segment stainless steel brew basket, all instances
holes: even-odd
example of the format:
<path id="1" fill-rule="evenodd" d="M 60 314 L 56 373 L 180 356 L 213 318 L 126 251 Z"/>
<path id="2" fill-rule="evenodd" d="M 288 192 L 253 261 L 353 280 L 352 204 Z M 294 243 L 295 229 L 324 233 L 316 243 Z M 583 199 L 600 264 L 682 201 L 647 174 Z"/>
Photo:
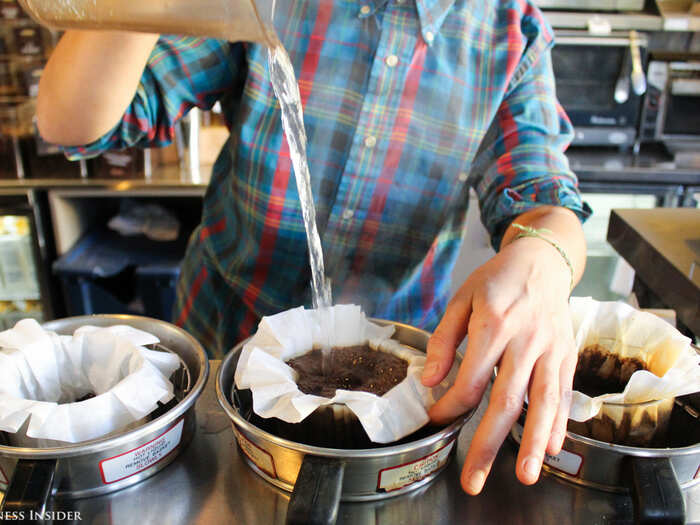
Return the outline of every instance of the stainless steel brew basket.
<path id="1" fill-rule="evenodd" d="M 606 442 L 568 431 L 560 453 L 556 456 L 545 455 L 543 467 L 544 471 L 567 481 L 593 489 L 630 494 L 634 503 L 636 523 L 661 523 L 671 525 L 685 522 L 685 511 L 682 492 L 700 483 L 700 393 L 676 398 L 663 446 L 652 447 L 630 446 Z M 510 437 L 519 446 L 522 437 L 526 413 L 526 407 L 520 417 L 511 429 Z"/>
<path id="2" fill-rule="evenodd" d="M 61 334 L 71 334 L 80 326 L 91 325 L 103 327 L 124 324 L 151 333 L 161 340 L 153 349 L 173 352 L 181 359 L 181 367 L 171 377 L 176 395 L 174 399 L 151 414 L 141 426 L 115 435 L 79 443 L 48 447 L 20 447 L 10 445 L 6 435 L 0 432 L 0 487 L 6 491 L 5 510 L 8 510 L 8 498 L 12 491 L 18 461 L 37 464 L 41 468 L 52 473 L 54 479 L 47 492 L 55 498 L 78 498 L 109 493 L 140 482 L 166 467 L 191 440 L 196 427 L 194 406 L 206 383 L 209 371 L 208 359 L 202 346 L 185 331 L 167 322 L 138 316 L 124 315 L 94 315 L 55 320 L 44 324 L 45 328 Z M 12 480 L 9 489 L 1 483 Z"/>
<path id="3" fill-rule="evenodd" d="M 448 426 L 425 431 L 413 439 L 407 437 L 398 444 L 364 449 L 348 449 L 313 446 L 289 440 L 262 429 L 248 421 L 244 414 L 251 408 L 246 400 L 241 407 L 242 396 L 237 396 L 234 386 L 234 372 L 244 342 L 237 345 L 224 359 L 217 375 L 216 391 L 219 402 L 231 419 L 235 435 L 245 460 L 254 471 L 269 482 L 287 491 L 293 492 L 287 516 L 287 523 L 305 523 L 330 522 L 339 501 L 364 501 L 380 499 L 403 494 L 425 485 L 435 478 L 447 465 L 456 448 L 455 443 L 460 430 L 472 415 L 472 411 L 460 417 Z M 373 319 L 378 324 L 392 324 L 397 328 L 393 337 L 402 343 L 424 352 L 430 334 L 411 326 Z M 307 508 L 297 516 L 289 517 L 297 506 L 294 501 L 316 501 L 317 519 L 306 514 Z M 319 466 L 331 474 L 313 478 L 313 483 L 308 484 L 303 471 L 319 470 Z M 305 488 L 315 484 L 316 489 L 305 493 Z M 333 488 L 337 493 L 327 494 Z M 315 467 L 308 466 L 315 461 Z"/>

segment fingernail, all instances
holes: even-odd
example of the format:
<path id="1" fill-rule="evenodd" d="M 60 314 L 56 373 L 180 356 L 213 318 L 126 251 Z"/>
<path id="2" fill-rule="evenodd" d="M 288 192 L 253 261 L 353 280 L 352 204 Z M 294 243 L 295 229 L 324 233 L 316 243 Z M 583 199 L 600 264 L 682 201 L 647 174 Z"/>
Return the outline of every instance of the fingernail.
<path id="1" fill-rule="evenodd" d="M 533 457 L 529 457 L 525 462 L 523 466 L 523 470 L 528 476 L 532 478 L 536 478 L 539 474 L 540 468 L 540 463 L 537 458 Z"/>
<path id="2" fill-rule="evenodd" d="M 429 379 L 433 377 L 437 372 L 439 368 L 439 363 L 435 361 L 429 362 L 426 363 L 422 375 L 422 379 Z"/>
<path id="3" fill-rule="evenodd" d="M 483 487 L 486 477 L 486 472 L 482 470 L 473 470 L 468 480 L 468 489 L 470 493 L 475 494 L 479 493 Z"/>

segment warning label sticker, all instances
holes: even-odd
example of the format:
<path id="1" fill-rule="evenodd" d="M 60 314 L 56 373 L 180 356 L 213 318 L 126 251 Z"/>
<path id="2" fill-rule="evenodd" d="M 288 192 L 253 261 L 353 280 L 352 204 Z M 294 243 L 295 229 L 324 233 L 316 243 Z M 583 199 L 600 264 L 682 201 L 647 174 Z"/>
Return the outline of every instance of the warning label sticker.
<path id="1" fill-rule="evenodd" d="M 543 462 L 550 467 L 563 472 L 572 476 L 578 477 L 583 463 L 583 457 L 575 453 L 563 449 L 555 457 L 546 453 Z M 511 433 L 514 439 L 519 443 L 522 441 L 523 427 L 518 424 L 516 424 L 513 428 Z"/>
<path id="2" fill-rule="evenodd" d="M 559 470 L 573 476 L 578 477 L 583 461 L 582 457 L 574 453 L 562 449 L 555 457 L 545 453 L 544 463 L 551 467 Z"/>
<path id="3" fill-rule="evenodd" d="M 247 457 L 261 470 L 269 476 L 273 478 L 277 478 L 274 462 L 272 455 L 260 447 L 253 443 L 241 433 L 238 429 L 234 427 L 234 432 L 240 448 Z"/>
<path id="4" fill-rule="evenodd" d="M 403 487 L 419 481 L 423 479 L 446 464 L 450 453 L 456 441 L 452 441 L 433 453 L 410 463 L 384 469 L 380 471 L 378 481 L 378 489 L 388 491 L 398 490 Z"/>
<path id="5" fill-rule="evenodd" d="M 100 467 L 103 483 L 108 484 L 127 478 L 148 468 L 160 461 L 173 451 L 181 441 L 184 419 L 181 420 L 162 434 L 151 441 L 137 448 L 119 455 L 100 461 Z"/>

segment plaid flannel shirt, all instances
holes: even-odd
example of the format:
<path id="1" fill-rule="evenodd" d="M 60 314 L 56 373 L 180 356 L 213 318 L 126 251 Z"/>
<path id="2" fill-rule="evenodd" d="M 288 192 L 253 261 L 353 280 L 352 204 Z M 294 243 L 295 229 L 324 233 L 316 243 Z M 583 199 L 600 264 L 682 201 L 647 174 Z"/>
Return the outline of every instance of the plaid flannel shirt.
<path id="1" fill-rule="evenodd" d="M 554 35 L 539 10 L 526 0 L 289 0 L 284 26 L 277 28 L 295 66 L 303 102 L 311 177 L 327 272 L 333 284 L 334 302 L 360 303 L 368 314 L 430 329 L 436 327 L 449 299 L 451 275 L 463 235 L 470 187 L 478 194 L 482 219 L 496 248 L 512 218 L 536 206 L 550 204 L 568 207 L 583 220 L 589 214 L 563 152 L 572 137 L 572 128 L 556 99 L 550 52 Z M 231 135 L 216 161 L 205 198 L 202 222 L 191 239 L 179 281 L 175 320 L 201 341 L 212 355 L 220 355 L 253 331 L 261 316 L 310 302 L 310 272 L 304 227 L 278 105 L 269 81 L 265 48 L 259 45 L 180 37 L 162 37 L 152 53 L 136 94 L 120 124 L 94 144 L 68 149 L 69 156 L 92 156 L 108 149 L 130 146 L 157 147 L 173 140 L 175 122 L 194 106 L 207 109 L 220 100 Z"/>

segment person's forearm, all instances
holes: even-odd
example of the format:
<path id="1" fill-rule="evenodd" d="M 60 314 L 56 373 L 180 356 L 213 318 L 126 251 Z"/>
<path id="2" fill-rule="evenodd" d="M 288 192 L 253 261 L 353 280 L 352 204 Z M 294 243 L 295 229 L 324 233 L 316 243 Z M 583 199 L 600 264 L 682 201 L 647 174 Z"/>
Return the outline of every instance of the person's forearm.
<path id="1" fill-rule="evenodd" d="M 551 235 L 543 232 L 543 236 L 558 244 L 568 257 L 573 269 L 573 284 L 578 283 L 584 271 L 586 258 L 586 244 L 580 220 L 572 211 L 562 207 L 544 206 L 523 213 L 511 222 L 537 229 L 545 229 L 551 231 Z M 511 225 L 506 231 L 501 244 L 501 250 L 515 240 L 523 231 Z M 541 240 L 537 242 L 545 242 Z"/>
<path id="2" fill-rule="evenodd" d="M 140 79 L 158 35 L 105 31 L 68 31 L 61 39 L 51 56 L 41 76 L 37 101 L 37 124 L 41 135 L 49 142 L 66 146 L 87 144 L 97 139 L 114 127 L 121 118 L 133 98 Z"/>

